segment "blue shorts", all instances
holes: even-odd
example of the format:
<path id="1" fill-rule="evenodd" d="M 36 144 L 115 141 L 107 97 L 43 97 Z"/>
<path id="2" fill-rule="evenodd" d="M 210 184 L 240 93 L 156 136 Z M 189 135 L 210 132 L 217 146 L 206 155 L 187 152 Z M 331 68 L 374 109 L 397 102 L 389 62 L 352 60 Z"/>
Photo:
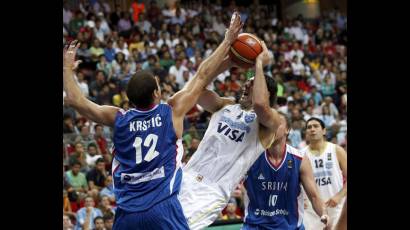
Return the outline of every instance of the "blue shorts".
<path id="1" fill-rule="evenodd" d="M 116 210 L 114 222 L 112 230 L 152 230 L 156 229 L 167 230 L 189 230 L 189 228 L 181 206 L 177 196 L 174 196 L 157 204 L 147 211 L 141 212 L 127 212 L 119 208 Z"/>
<path id="2" fill-rule="evenodd" d="M 248 224 L 244 223 L 241 229 L 242 230 L 275 230 L 280 229 L 287 230 L 286 226 L 285 228 L 270 227 L 268 226 L 264 226 L 252 224 Z M 296 230 L 305 230 L 303 223 L 301 226 L 295 229 Z"/>

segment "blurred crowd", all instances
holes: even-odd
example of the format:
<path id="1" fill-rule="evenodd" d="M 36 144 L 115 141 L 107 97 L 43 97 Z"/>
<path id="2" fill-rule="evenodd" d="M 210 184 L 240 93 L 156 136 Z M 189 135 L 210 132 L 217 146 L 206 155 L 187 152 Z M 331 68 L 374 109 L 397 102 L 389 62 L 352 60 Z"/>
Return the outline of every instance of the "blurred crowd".
<path id="1" fill-rule="evenodd" d="M 306 146 L 304 126 L 306 120 L 313 116 L 319 117 L 326 123 L 328 141 L 345 146 L 347 129 L 347 36 L 346 17 L 336 10 L 325 13 L 314 19 L 307 19 L 302 16 L 280 19 L 268 6 L 253 4 L 246 7 L 236 5 L 234 0 L 225 7 L 198 2 L 194 5 L 190 3 L 184 4 L 174 1 L 160 8 L 155 1 L 134 1 L 129 8 L 125 9 L 104 0 L 81 0 L 73 6 L 64 1 L 63 14 L 63 44 L 74 39 L 81 41 L 77 58 L 82 61 L 76 73 L 76 79 L 84 95 L 96 103 L 121 107 L 126 110 L 132 107 L 125 93 L 125 86 L 134 72 L 141 70 L 149 70 L 159 77 L 161 82 L 163 102 L 184 86 L 195 74 L 201 62 L 213 52 L 222 40 L 233 10 L 238 10 L 245 24 L 243 32 L 253 33 L 265 41 L 274 58 L 273 62 L 265 68 L 266 76 L 274 78 L 278 85 L 276 109 L 288 114 L 292 122 L 292 128 L 288 140 L 289 144 L 298 148 Z M 113 218 L 115 214 L 115 198 L 112 192 L 112 179 L 110 175 L 112 157 L 110 153 L 112 133 L 111 129 L 86 119 L 64 103 L 63 97 L 63 132 L 64 218 L 66 225 L 78 229 L 82 229 L 79 224 L 89 220 L 90 229 L 111 229 Z M 186 154 L 183 160 L 187 162 L 198 146 L 210 119 L 210 114 L 198 106 L 194 106 L 187 115 L 184 124 L 184 145 Z M 223 73 L 208 87 L 222 96 L 239 99 L 242 84 L 255 73 L 252 69 L 243 69 L 233 68 Z M 238 187 L 228 205 L 220 216 L 221 219 L 234 219 L 243 217 L 242 189 Z"/>

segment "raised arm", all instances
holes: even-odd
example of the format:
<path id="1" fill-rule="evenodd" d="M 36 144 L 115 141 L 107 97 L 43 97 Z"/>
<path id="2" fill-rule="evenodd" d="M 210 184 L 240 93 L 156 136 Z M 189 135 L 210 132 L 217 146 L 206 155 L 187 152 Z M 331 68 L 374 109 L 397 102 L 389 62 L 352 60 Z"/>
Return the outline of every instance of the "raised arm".
<path id="1" fill-rule="evenodd" d="M 75 109 L 83 116 L 98 123 L 113 127 L 115 119 L 116 113 L 118 112 L 119 108 L 111 106 L 102 106 L 95 103 L 87 99 L 82 93 L 78 85 L 75 81 L 73 71 L 78 63 L 75 62 L 75 58 L 77 50 L 81 44 L 75 40 L 68 45 L 64 50 L 63 71 L 63 75 L 64 89 L 66 93 L 66 102 Z"/>
<path id="2" fill-rule="evenodd" d="M 313 208 L 315 212 L 321 219 L 321 220 L 326 226 L 328 229 L 331 226 L 325 203 L 323 201 L 320 196 L 317 186 L 314 179 L 313 172 L 308 158 L 305 154 L 305 156 L 303 159 L 301 164 L 300 175 L 301 182 L 306 193 L 308 197 L 312 204 Z"/>
<path id="3" fill-rule="evenodd" d="M 218 74 L 230 67 L 230 61 L 228 57 L 229 48 L 237 37 L 243 25 L 240 20 L 239 13 L 235 12 L 232 17 L 230 26 L 226 33 L 223 41 L 211 55 L 201 63 L 195 76 L 185 85 L 183 89 L 179 91 L 168 100 L 168 104 L 173 107 L 173 117 L 174 127 L 176 127 L 177 135 L 182 134 L 182 128 L 183 118 L 188 111 L 196 104 L 202 92 Z"/>
<path id="4" fill-rule="evenodd" d="M 279 127 L 280 123 L 280 119 L 279 115 L 277 111 L 271 108 L 269 100 L 270 94 L 267 87 L 263 70 L 263 66 L 269 63 L 272 58 L 269 54 L 268 50 L 264 42 L 262 40 L 261 43 L 263 50 L 261 54 L 257 57 L 256 62 L 255 78 L 254 78 L 252 99 L 253 101 L 253 106 L 256 113 L 258 117 L 259 123 L 264 127 L 271 131 L 275 132 L 278 127 Z"/>

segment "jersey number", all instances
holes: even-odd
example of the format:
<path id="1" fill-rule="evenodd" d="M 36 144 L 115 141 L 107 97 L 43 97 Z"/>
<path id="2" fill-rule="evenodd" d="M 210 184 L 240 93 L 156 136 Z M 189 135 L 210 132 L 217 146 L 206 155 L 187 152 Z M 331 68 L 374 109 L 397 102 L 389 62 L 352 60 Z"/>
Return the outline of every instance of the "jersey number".
<path id="1" fill-rule="evenodd" d="M 146 138 L 144 142 L 143 142 L 142 138 L 138 137 L 136 137 L 136 138 L 133 145 L 136 151 L 136 164 L 138 164 L 142 163 L 142 155 L 141 144 L 144 143 L 142 144 L 146 147 L 150 147 L 145 157 L 144 158 L 145 161 L 149 162 L 153 159 L 159 155 L 159 152 L 155 150 L 157 144 L 158 138 L 158 136 L 154 134 L 149 134 Z"/>
<path id="2" fill-rule="evenodd" d="M 316 168 L 323 168 L 323 160 L 321 159 L 317 160 L 315 160 L 315 164 Z"/>
<path id="3" fill-rule="evenodd" d="M 276 205 L 277 197 L 279 195 L 271 195 L 270 194 L 269 199 L 268 205 L 273 207 L 274 206 Z"/>

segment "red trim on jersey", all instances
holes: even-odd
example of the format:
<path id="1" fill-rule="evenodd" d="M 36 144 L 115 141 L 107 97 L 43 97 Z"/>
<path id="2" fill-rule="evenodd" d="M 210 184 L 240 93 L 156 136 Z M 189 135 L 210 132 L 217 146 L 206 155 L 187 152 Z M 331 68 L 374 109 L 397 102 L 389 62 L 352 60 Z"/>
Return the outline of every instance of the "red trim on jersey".
<path id="1" fill-rule="evenodd" d="M 113 148 L 112 153 L 112 160 L 111 165 L 112 165 L 115 159 L 116 152 L 115 148 Z M 112 169 L 112 176 L 114 176 L 115 171 L 119 168 L 120 164 L 119 164 L 115 167 L 117 168 Z"/>
<path id="2" fill-rule="evenodd" d="M 297 155 L 292 153 L 292 152 L 290 152 L 291 154 L 292 155 L 296 157 L 297 159 L 302 160 L 303 160 L 303 158 Z"/>
<path id="3" fill-rule="evenodd" d="M 114 174 L 119 167 L 120 165 L 119 163 L 115 169 L 114 169 L 112 174 Z"/>
<path id="4" fill-rule="evenodd" d="M 286 157 L 286 143 L 284 146 L 283 153 L 283 157 L 278 165 L 276 167 L 275 164 L 272 162 L 271 162 L 268 156 L 268 155 L 266 157 L 268 161 L 269 164 L 276 170 L 278 170 L 281 165 Z M 265 152 L 265 154 L 268 154 L 270 153 L 268 149 Z"/>

